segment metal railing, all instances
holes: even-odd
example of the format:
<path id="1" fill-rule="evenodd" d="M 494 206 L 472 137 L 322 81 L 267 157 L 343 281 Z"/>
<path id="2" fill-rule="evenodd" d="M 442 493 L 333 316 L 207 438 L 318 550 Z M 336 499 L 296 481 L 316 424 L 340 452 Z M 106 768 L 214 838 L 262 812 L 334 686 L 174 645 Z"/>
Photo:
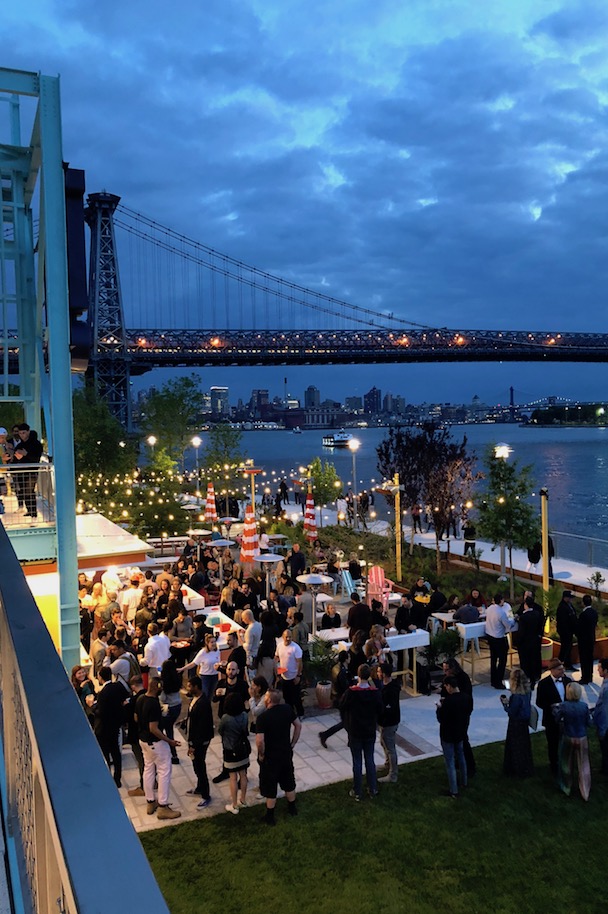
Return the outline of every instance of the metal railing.
<path id="1" fill-rule="evenodd" d="M 79 912 L 125 914 L 142 909 L 153 914 L 167 914 L 168 910 L 137 837 L 131 825 L 94 736 L 49 635 L 5 531 L 0 526 L 0 788 L 14 906 L 16 914 L 75 914 Z M 121 864 L 112 867 L 100 881 L 99 858 L 95 863 L 94 848 L 119 848 Z"/>
<path id="2" fill-rule="evenodd" d="M 0 507 L 2 523 L 7 528 L 39 524 L 55 524 L 55 478 L 53 465 L 47 462 L 36 464 L 5 465 L 0 471 Z"/>
<path id="3" fill-rule="evenodd" d="M 580 563 L 592 567 L 604 569 L 608 569 L 608 541 L 596 538 L 581 536 L 552 530 L 551 534 L 555 551 L 555 557 Z"/>

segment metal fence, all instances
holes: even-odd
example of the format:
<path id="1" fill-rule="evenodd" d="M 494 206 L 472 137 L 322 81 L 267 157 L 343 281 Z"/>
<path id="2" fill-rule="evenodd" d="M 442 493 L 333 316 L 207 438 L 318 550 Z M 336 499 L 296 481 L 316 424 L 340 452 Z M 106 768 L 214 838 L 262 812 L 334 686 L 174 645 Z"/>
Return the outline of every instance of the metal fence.
<path id="1" fill-rule="evenodd" d="M 578 535 L 555 531 L 551 531 L 555 552 L 555 557 L 580 563 L 591 568 L 608 569 L 608 541 L 595 538 L 585 537 Z"/>
<path id="2" fill-rule="evenodd" d="M 38 464 L 24 465 L 10 465 L 3 467 L 0 473 L 0 499 L 3 525 L 8 528 L 33 524 L 55 524 L 55 478 L 53 465 L 47 462 Z"/>
<path id="3" fill-rule="evenodd" d="M 96 741 L 34 601 L 6 533 L 0 526 L 0 787 L 15 914 L 75 914 L 79 912 L 125 914 L 144 909 L 149 914 L 167 914 L 167 908 L 138 839 L 130 823 Z M 119 849 L 120 864 L 110 866 L 95 850 Z"/>

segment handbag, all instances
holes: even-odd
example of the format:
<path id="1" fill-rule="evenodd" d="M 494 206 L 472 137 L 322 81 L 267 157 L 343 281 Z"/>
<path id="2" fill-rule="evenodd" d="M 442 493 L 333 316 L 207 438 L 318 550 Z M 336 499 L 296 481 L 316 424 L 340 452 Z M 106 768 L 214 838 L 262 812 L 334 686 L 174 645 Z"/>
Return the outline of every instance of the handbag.
<path id="1" fill-rule="evenodd" d="M 539 721 L 539 714 L 538 709 L 535 704 L 531 704 L 530 713 L 529 724 L 529 728 L 535 731 L 537 730 Z"/>

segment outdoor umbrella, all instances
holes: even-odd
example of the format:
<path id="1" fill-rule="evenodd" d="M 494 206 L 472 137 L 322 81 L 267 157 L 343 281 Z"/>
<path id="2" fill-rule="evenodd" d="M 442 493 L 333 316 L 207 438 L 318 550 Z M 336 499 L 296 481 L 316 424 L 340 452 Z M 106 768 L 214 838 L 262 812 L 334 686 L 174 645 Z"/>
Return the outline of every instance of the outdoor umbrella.
<path id="1" fill-rule="evenodd" d="M 312 493 L 309 492 L 306 499 L 304 525 L 304 529 L 306 533 L 306 538 L 312 543 L 317 537 L 316 514 L 314 499 Z"/>
<path id="2" fill-rule="evenodd" d="M 253 508 L 250 503 L 246 508 L 244 523 L 241 542 L 240 562 L 243 564 L 253 564 L 256 560 L 259 553 L 259 547 L 257 527 Z"/>
<path id="3" fill-rule="evenodd" d="M 209 481 L 207 491 L 205 509 L 205 522 L 210 524 L 217 523 L 218 517 L 217 512 L 215 495 L 213 483 Z"/>

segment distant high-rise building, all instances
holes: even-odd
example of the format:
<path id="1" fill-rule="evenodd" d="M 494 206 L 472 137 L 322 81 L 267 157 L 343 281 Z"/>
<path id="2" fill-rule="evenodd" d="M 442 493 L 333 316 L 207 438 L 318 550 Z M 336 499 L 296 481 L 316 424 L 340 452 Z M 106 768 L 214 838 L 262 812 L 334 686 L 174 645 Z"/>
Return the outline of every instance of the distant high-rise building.
<path id="1" fill-rule="evenodd" d="M 376 414 L 380 412 L 381 408 L 381 390 L 374 387 L 363 396 L 363 408 L 365 413 L 372 414 Z"/>
<path id="2" fill-rule="evenodd" d="M 355 396 L 345 397 L 345 409 L 352 412 L 361 412 L 363 409 L 363 402 L 361 397 Z"/>
<path id="3" fill-rule="evenodd" d="M 229 389 L 226 387 L 210 387 L 211 411 L 213 415 L 227 416 L 230 412 L 229 399 Z"/>
<path id="4" fill-rule="evenodd" d="M 394 399 L 392 393 L 388 392 L 384 397 L 382 403 L 382 409 L 384 413 L 392 414 L 394 409 L 393 405 Z"/>
<path id="5" fill-rule="evenodd" d="M 311 385 L 305 390 L 304 401 L 305 409 L 312 409 L 320 406 L 320 390 L 315 386 Z"/>

